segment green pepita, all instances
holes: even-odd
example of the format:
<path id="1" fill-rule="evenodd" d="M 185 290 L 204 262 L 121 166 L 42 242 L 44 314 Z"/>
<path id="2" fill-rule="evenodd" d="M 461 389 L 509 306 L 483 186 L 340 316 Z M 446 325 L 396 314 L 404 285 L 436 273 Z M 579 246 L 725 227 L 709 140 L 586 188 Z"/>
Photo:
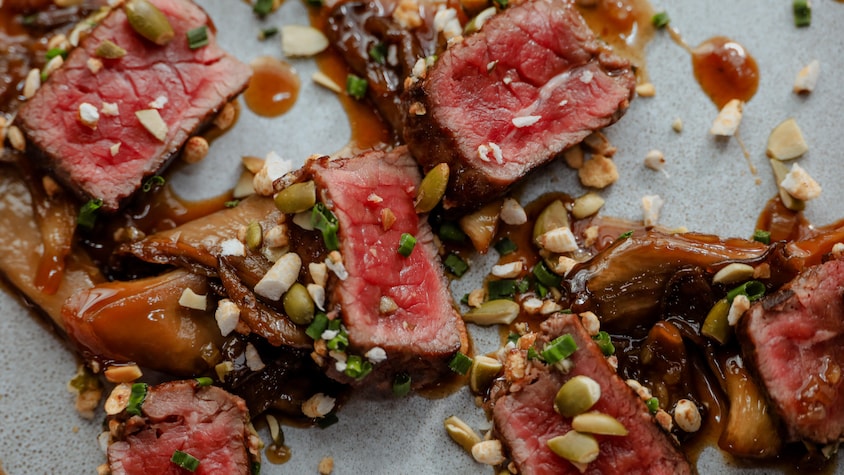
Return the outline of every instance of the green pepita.
<path id="1" fill-rule="evenodd" d="M 605 435 L 626 436 L 628 432 L 624 425 L 612 416 L 599 412 L 593 411 L 580 414 L 574 417 L 572 421 L 572 426 L 577 432 Z"/>
<path id="2" fill-rule="evenodd" d="M 283 305 L 286 315 L 295 323 L 301 325 L 307 325 L 313 320 L 315 312 L 315 306 L 313 301 L 305 286 L 298 282 L 293 284 L 284 296 L 283 301 Z"/>
<path id="3" fill-rule="evenodd" d="M 417 213 L 426 213 L 431 211 L 441 200 L 445 192 L 449 177 L 450 171 L 448 164 L 444 163 L 440 163 L 429 171 L 423 179 L 419 187 L 415 202 L 415 208 Z"/>
<path id="4" fill-rule="evenodd" d="M 589 377 L 584 375 L 577 375 L 572 378 L 561 387 L 556 396 L 554 404 L 557 412 L 566 417 L 573 417 L 586 411 L 592 407 L 601 398 L 601 390 L 600 386 L 596 381 Z"/>
<path id="5" fill-rule="evenodd" d="M 105 40 L 97 46 L 95 52 L 96 56 L 107 59 L 117 59 L 121 58 L 126 55 L 126 50 L 121 47 L 113 42 L 109 40 Z"/>
<path id="6" fill-rule="evenodd" d="M 595 460 L 599 454 L 600 448 L 598 442 L 593 436 L 572 430 L 562 436 L 555 437 L 547 441 L 548 447 L 556 454 L 561 457 L 574 463 L 587 464 Z"/>
<path id="7" fill-rule="evenodd" d="M 306 182 L 296 183 L 291 185 L 277 193 L 274 198 L 277 209 L 283 213 L 290 214 L 301 213 L 313 207 L 316 202 L 316 191 L 314 181 L 308 181 Z"/>
<path id="8" fill-rule="evenodd" d="M 255 250 L 261 247 L 263 240 L 263 230 L 260 222 L 251 221 L 247 227 L 246 234 L 246 239 L 245 239 L 247 247 L 252 250 Z"/>
<path id="9" fill-rule="evenodd" d="M 167 44 L 174 38 L 175 34 L 171 24 L 165 15 L 154 5 L 147 0 L 129 0 L 124 4 L 123 8 L 129 22 L 133 29 L 140 35 L 158 45 L 162 46 Z"/>

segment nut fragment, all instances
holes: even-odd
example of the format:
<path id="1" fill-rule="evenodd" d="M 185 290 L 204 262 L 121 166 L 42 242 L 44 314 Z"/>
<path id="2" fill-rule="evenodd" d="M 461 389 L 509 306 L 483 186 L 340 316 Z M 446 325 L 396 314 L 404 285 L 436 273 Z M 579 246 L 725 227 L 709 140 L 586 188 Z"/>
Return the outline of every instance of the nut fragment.
<path id="1" fill-rule="evenodd" d="M 649 151 L 646 155 L 644 161 L 645 166 L 650 169 L 657 171 L 662 170 L 666 162 L 663 152 L 659 150 L 654 149 Z"/>
<path id="2" fill-rule="evenodd" d="M 748 264 L 738 263 L 731 263 L 718 271 L 713 277 L 713 283 L 721 283 L 728 284 L 742 282 L 754 276 L 754 268 Z"/>
<path id="3" fill-rule="evenodd" d="M 655 97 L 655 87 L 652 83 L 644 83 L 637 85 L 635 89 L 638 96 L 643 97 Z"/>
<path id="4" fill-rule="evenodd" d="M 727 318 L 729 326 L 735 326 L 741 317 L 750 307 L 750 301 L 746 295 L 740 294 L 733 299 L 728 314 Z"/>
<path id="5" fill-rule="evenodd" d="M 131 385 L 126 383 L 121 383 L 114 388 L 105 402 L 104 407 L 105 413 L 108 415 L 115 415 L 123 411 L 127 407 L 130 395 L 131 395 Z"/>
<path id="6" fill-rule="evenodd" d="M 664 200 L 658 195 L 647 195 L 642 197 L 643 221 L 644 226 L 649 227 L 656 226 L 660 212 L 664 204 Z"/>
<path id="7" fill-rule="evenodd" d="M 320 418 L 324 417 L 334 409 L 335 405 L 335 398 L 328 396 L 323 393 L 317 393 L 312 396 L 302 404 L 302 412 L 306 417 L 315 418 Z"/>
<path id="8" fill-rule="evenodd" d="M 768 138 L 766 153 L 769 157 L 781 160 L 788 160 L 800 157 L 809 150 L 801 130 L 794 118 L 789 118 L 779 124 L 773 129 Z"/>
<path id="9" fill-rule="evenodd" d="M 22 152 L 25 151 L 26 145 L 26 141 L 22 131 L 17 127 L 17 126 L 13 125 L 8 128 L 7 132 L 7 136 L 10 144 L 14 149 Z"/>
<path id="10" fill-rule="evenodd" d="M 179 304 L 184 307 L 197 310 L 206 310 L 207 306 L 207 296 L 198 294 L 189 288 L 185 288 L 182 293 L 179 300 Z"/>
<path id="11" fill-rule="evenodd" d="M 523 261 L 513 261 L 505 264 L 494 265 L 491 270 L 491 275 L 501 278 L 514 278 L 521 274 L 524 267 Z"/>
<path id="12" fill-rule="evenodd" d="M 568 226 L 562 226 L 548 231 L 540 235 L 536 238 L 536 242 L 541 248 L 554 253 L 562 253 L 574 251 L 578 249 L 578 244 L 574 235 Z"/>
<path id="13" fill-rule="evenodd" d="M 606 201 L 599 195 L 593 192 L 589 192 L 579 197 L 574 201 L 571 212 L 575 219 L 582 219 L 597 213 Z"/>
<path id="14" fill-rule="evenodd" d="M 798 73 L 795 79 L 793 87 L 793 92 L 798 94 L 803 93 L 809 93 L 813 91 L 816 85 L 820 71 L 820 62 L 817 60 L 812 60 L 809 64 L 802 68 Z"/>
<path id="15" fill-rule="evenodd" d="M 687 399 L 681 399 L 675 404 L 674 415 L 674 419 L 680 429 L 686 432 L 697 432 L 701 426 L 701 417 L 697 406 L 691 401 Z"/>
<path id="16" fill-rule="evenodd" d="M 518 201 L 512 198 L 508 198 L 503 201 L 500 216 L 503 222 L 509 225 L 520 225 L 527 222 L 527 216 L 525 211 Z"/>
<path id="17" fill-rule="evenodd" d="M 456 416 L 451 416 L 444 420 L 444 426 L 449 436 L 453 440 L 465 450 L 470 453 L 475 445 L 481 442 L 480 436 L 470 427 L 466 423 Z"/>
<path id="18" fill-rule="evenodd" d="M 608 158 L 602 155 L 593 155 L 591 159 L 587 160 L 578 171 L 578 176 L 583 186 L 603 189 L 617 181 L 619 176 L 615 163 Z"/>
<path id="19" fill-rule="evenodd" d="M 154 109 L 146 109 L 134 112 L 136 116 L 145 129 L 161 142 L 165 141 L 168 131 L 168 127 L 162 118 L 158 110 Z"/>
<path id="20" fill-rule="evenodd" d="M 282 50 L 285 56 L 290 57 L 306 57 L 313 56 L 325 50 L 328 46 L 329 42 L 325 35 L 319 30 L 310 26 L 296 25 L 286 25 L 281 28 L 282 41 Z"/>
<path id="21" fill-rule="evenodd" d="M 237 113 L 236 106 L 230 102 L 225 104 L 221 110 L 213 120 L 213 124 L 220 130 L 226 130 L 231 127 L 235 120 Z M 257 173 L 257 172 L 250 169 L 253 173 Z"/>
<path id="22" fill-rule="evenodd" d="M 114 366 L 109 366 L 104 372 L 104 376 L 109 382 L 116 383 L 128 383 L 137 380 L 142 376 L 142 372 L 136 364 L 128 364 L 130 365 Z"/>
<path id="23" fill-rule="evenodd" d="M 571 417 L 584 412 L 593 406 L 601 398 L 601 386 L 593 379 L 584 375 L 577 375 L 572 378 L 563 385 L 556 395 L 554 405 L 556 411 L 560 414 L 566 417 Z"/>
<path id="24" fill-rule="evenodd" d="M 36 91 L 40 88 L 41 84 L 41 74 L 39 69 L 34 68 L 29 71 L 26 77 L 24 85 L 22 92 L 24 97 L 28 99 L 33 97 Z"/>
<path id="25" fill-rule="evenodd" d="M 793 197 L 799 200 L 806 201 L 816 198 L 821 194 L 821 186 L 801 167 L 795 163 L 779 185 Z"/>
<path id="26" fill-rule="evenodd" d="M 718 136 L 733 136 L 736 132 L 741 122 L 743 111 L 743 102 L 738 99 L 732 99 L 722 107 L 713 123 L 710 129 L 710 134 Z"/>
<path id="27" fill-rule="evenodd" d="M 314 82 L 319 85 L 329 90 L 338 94 L 343 92 L 342 88 L 332 79 L 324 73 L 320 71 L 316 71 L 318 72 L 313 73 L 311 77 Z"/>
<path id="28" fill-rule="evenodd" d="M 506 459 L 503 454 L 503 448 L 501 442 L 498 440 L 485 440 L 474 445 L 471 450 L 472 456 L 478 462 L 487 465 L 498 465 L 504 462 Z"/>
<path id="29" fill-rule="evenodd" d="M 182 153 L 181 159 L 188 164 L 194 164 L 200 162 L 207 156 L 209 149 L 209 145 L 206 139 L 200 136 L 192 136 L 187 142 Z"/>
<path id="30" fill-rule="evenodd" d="M 465 321 L 481 325 L 508 324 L 512 323 L 518 315 L 520 308 L 519 304 L 511 300 L 503 299 L 496 299 L 485 302 L 479 307 L 470 310 L 462 316 Z"/>

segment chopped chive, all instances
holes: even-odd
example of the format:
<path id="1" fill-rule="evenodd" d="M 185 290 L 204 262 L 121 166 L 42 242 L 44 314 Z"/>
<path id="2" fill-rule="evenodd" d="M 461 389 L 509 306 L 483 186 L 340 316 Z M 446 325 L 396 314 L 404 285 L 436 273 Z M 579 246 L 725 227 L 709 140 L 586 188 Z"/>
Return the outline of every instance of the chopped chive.
<path id="1" fill-rule="evenodd" d="M 340 328 L 335 336 L 328 341 L 327 340 L 326 346 L 331 350 L 339 351 L 343 351 L 347 348 L 349 344 L 349 340 L 347 332 L 344 329 Z"/>
<path id="2" fill-rule="evenodd" d="M 50 48 L 45 54 L 46 60 L 48 61 L 52 59 L 57 56 L 62 56 L 63 59 L 66 59 L 68 55 L 68 51 L 62 48 Z"/>
<path id="3" fill-rule="evenodd" d="M 487 283 L 487 291 L 489 300 L 506 299 L 512 299 L 516 293 L 516 281 L 512 279 L 503 279 L 499 280 L 492 280 Z"/>
<path id="4" fill-rule="evenodd" d="M 339 228 L 336 216 L 322 203 L 317 203 L 313 208 L 311 219 L 311 223 L 314 227 L 322 232 L 324 242 L 328 250 L 335 250 L 339 249 L 339 240 L 337 234 Z"/>
<path id="5" fill-rule="evenodd" d="M 769 231 L 765 231 L 758 228 L 754 233 L 752 237 L 753 240 L 765 244 L 770 244 L 770 238 L 771 234 Z"/>
<path id="6" fill-rule="evenodd" d="M 659 409 L 659 402 L 658 398 L 654 397 L 652 397 L 646 401 L 646 405 L 649 411 L 653 414 L 655 414 Z"/>
<path id="7" fill-rule="evenodd" d="M 439 229 L 438 234 L 441 239 L 457 243 L 464 242 L 467 236 L 460 227 L 456 223 L 452 222 L 443 222 Z"/>
<path id="8" fill-rule="evenodd" d="M 148 385 L 145 383 L 134 383 L 132 385 L 128 403 L 125 410 L 128 414 L 140 416 L 141 414 L 141 407 L 146 397 L 148 389 Z"/>
<path id="9" fill-rule="evenodd" d="M 548 288 L 539 282 L 535 282 L 535 289 L 537 296 L 541 299 L 545 298 L 549 292 Z"/>
<path id="10" fill-rule="evenodd" d="M 394 395 L 398 397 L 403 397 L 407 395 L 410 391 L 411 387 L 411 377 L 406 373 L 400 373 L 396 375 L 392 385 L 392 390 Z"/>
<path id="11" fill-rule="evenodd" d="M 533 274 L 538 282 L 547 287 L 554 288 L 558 287 L 562 283 L 562 278 L 548 268 L 544 261 L 541 261 L 533 267 Z"/>
<path id="12" fill-rule="evenodd" d="M 252 463 L 250 469 L 250 475 L 259 475 L 261 470 L 261 463 L 256 461 Z"/>
<path id="13" fill-rule="evenodd" d="M 494 247 L 498 253 L 502 256 L 509 254 L 518 250 L 518 246 L 509 238 L 505 237 L 500 240 L 494 244 Z"/>
<path id="14" fill-rule="evenodd" d="M 195 472 L 201 462 L 198 459 L 187 453 L 179 450 L 175 450 L 170 460 L 170 461 L 178 466 L 191 472 Z"/>
<path id="15" fill-rule="evenodd" d="M 403 233 L 400 238 L 399 245 L 397 252 L 404 257 L 408 257 L 412 252 L 415 246 L 416 242 L 416 238 L 412 235 L 408 233 Z"/>
<path id="16" fill-rule="evenodd" d="M 187 31 L 186 36 L 187 36 L 188 44 L 190 49 L 197 49 L 208 45 L 209 41 L 207 33 L 207 26 L 204 25 Z"/>
<path id="17" fill-rule="evenodd" d="M 809 0 L 793 0 L 793 6 L 794 22 L 796 27 L 802 27 L 809 26 L 811 23 L 812 10 Z"/>
<path id="18" fill-rule="evenodd" d="M 447 270 L 458 278 L 465 274 L 469 267 L 467 263 L 457 255 L 452 253 L 448 255 L 444 261 L 444 266 Z"/>
<path id="19" fill-rule="evenodd" d="M 348 376 L 359 380 L 369 374 L 372 370 L 372 363 L 367 360 L 362 359 L 359 355 L 351 355 L 347 357 L 346 366 L 344 373 Z"/>
<path id="20" fill-rule="evenodd" d="M 631 230 L 621 234 L 617 239 L 618 240 L 623 240 L 629 238 L 633 235 L 633 230 Z"/>
<path id="21" fill-rule="evenodd" d="M 339 422 L 338 416 L 333 412 L 332 412 L 317 420 L 317 426 L 324 429 L 333 425 Z"/>
<path id="22" fill-rule="evenodd" d="M 234 200 L 227 201 L 224 203 L 224 207 L 229 208 L 233 208 L 239 205 L 240 200 L 236 199 Z"/>
<path id="23" fill-rule="evenodd" d="M 458 351 L 450 361 L 448 365 L 451 370 L 461 375 L 465 375 L 471 367 L 472 363 L 472 359 L 463 353 Z"/>
<path id="24" fill-rule="evenodd" d="M 256 0 L 253 6 L 253 12 L 262 17 L 265 16 L 271 12 L 273 4 L 273 0 Z"/>
<path id="25" fill-rule="evenodd" d="M 277 27 L 270 27 L 259 30 L 258 39 L 262 41 L 272 37 L 278 34 L 279 30 Z"/>
<path id="26" fill-rule="evenodd" d="M 608 333 L 604 331 L 600 331 L 597 335 L 593 336 L 593 339 L 601 350 L 604 355 L 607 356 L 613 355 L 615 352 L 615 348 Z"/>
<path id="27" fill-rule="evenodd" d="M 92 199 L 82 206 L 77 217 L 77 224 L 81 227 L 89 230 L 94 228 L 99 209 L 102 207 L 103 203 L 102 199 Z"/>
<path id="28" fill-rule="evenodd" d="M 346 82 L 346 90 L 349 95 L 354 98 L 358 100 L 362 99 L 366 94 L 368 86 L 367 80 L 353 74 L 348 74 Z"/>
<path id="29" fill-rule="evenodd" d="M 199 378 L 195 378 L 196 383 L 201 387 L 212 386 L 213 382 L 212 378 L 208 377 L 197 377 Z"/>
<path id="30" fill-rule="evenodd" d="M 382 42 L 378 42 L 368 49 L 368 53 L 370 58 L 375 62 L 382 65 L 386 63 L 387 48 L 386 44 Z"/>
<path id="31" fill-rule="evenodd" d="M 670 17 L 667 13 L 663 11 L 664 12 L 659 12 L 653 15 L 651 22 L 654 27 L 658 29 L 661 29 L 669 25 L 670 21 Z"/>
<path id="32" fill-rule="evenodd" d="M 313 320 L 304 332 L 314 340 L 318 340 L 321 336 L 328 326 L 329 321 L 325 313 L 320 312 L 315 314 Z"/>
<path id="33" fill-rule="evenodd" d="M 524 279 L 520 279 L 516 281 L 515 285 L 515 289 L 517 294 L 522 294 L 528 291 L 530 286 L 530 282 L 528 280 Z"/>
<path id="34" fill-rule="evenodd" d="M 520 338 L 520 335 L 516 333 L 509 333 L 507 338 L 507 342 L 512 344 L 515 345 L 517 344 Z"/>
<path id="35" fill-rule="evenodd" d="M 492 0 L 499 9 L 503 9 L 507 8 L 509 4 L 509 0 Z"/>
<path id="36" fill-rule="evenodd" d="M 755 280 L 751 280 L 744 283 L 728 292 L 726 297 L 730 302 L 739 295 L 746 295 L 750 301 L 754 301 L 764 296 L 765 291 L 765 287 L 763 283 Z"/>
<path id="37" fill-rule="evenodd" d="M 573 338 L 570 334 L 565 334 L 548 343 L 542 351 L 541 355 L 545 362 L 549 364 L 554 364 L 570 356 L 577 350 L 577 345 Z"/>
<path id="38" fill-rule="evenodd" d="M 154 186 L 160 186 L 165 184 L 166 180 L 162 176 L 158 175 L 154 175 L 145 181 L 142 187 L 142 192 L 148 192 L 152 190 Z"/>
<path id="39" fill-rule="evenodd" d="M 530 347 L 527 351 L 527 358 L 530 360 L 542 360 L 541 356 L 537 353 L 534 347 Z"/>
<path id="40" fill-rule="evenodd" d="M 37 19 L 37 15 L 35 14 L 29 14 L 31 15 L 26 15 L 21 18 L 21 24 L 25 26 L 30 26 L 35 24 Z"/>

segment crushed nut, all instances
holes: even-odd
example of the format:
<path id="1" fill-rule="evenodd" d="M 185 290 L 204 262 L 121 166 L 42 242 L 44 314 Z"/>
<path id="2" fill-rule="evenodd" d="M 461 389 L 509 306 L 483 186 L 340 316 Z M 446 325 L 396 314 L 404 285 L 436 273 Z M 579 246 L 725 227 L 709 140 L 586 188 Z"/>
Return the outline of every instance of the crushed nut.
<path id="1" fill-rule="evenodd" d="M 643 223 L 645 227 L 651 227 L 656 225 L 659 218 L 660 212 L 664 204 L 664 200 L 658 195 L 647 195 L 642 197 Z"/>
<path id="2" fill-rule="evenodd" d="M 37 68 L 33 68 L 28 73 L 25 80 L 24 85 L 22 92 L 24 97 L 28 99 L 32 98 L 41 85 L 41 73 Z"/>
<path id="3" fill-rule="evenodd" d="M 675 404 L 674 415 L 674 419 L 680 429 L 688 433 L 697 432 L 701 426 L 701 416 L 697 406 L 691 401 L 687 399 L 681 399 Z"/>
<path id="4" fill-rule="evenodd" d="M 646 155 L 644 161 L 645 166 L 653 170 L 657 171 L 662 170 L 666 162 L 663 152 L 655 149 L 649 151 Z"/>
<path id="5" fill-rule="evenodd" d="M 22 131 L 15 125 L 13 125 L 7 128 L 7 137 L 11 146 L 16 150 L 23 152 L 26 148 L 26 141 Z"/>
<path id="6" fill-rule="evenodd" d="M 215 319 L 222 335 L 223 336 L 227 336 L 236 328 L 240 318 L 240 313 L 241 311 L 237 304 L 229 299 L 223 299 L 218 302 L 218 306 L 215 312 Z"/>
<path id="7" fill-rule="evenodd" d="M 168 133 L 168 127 L 157 109 L 145 109 L 134 112 L 143 127 L 157 139 L 162 142 L 164 142 Z"/>
<path id="8" fill-rule="evenodd" d="M 809 93 L 813 91 L 817 83 L 820 71 L 820 62 L 817 60 L 812 60 L 809 64 L 802 68 L 798 73 L 795 79 L 793 87 L 793 92 L 798 94 L 805 93 Z"/>
<path id="9" fill-rule="evenodd" d="M 496 277 L 503 278 L 514 278 L 520 275 L 523 270 L 524 265 L 522 261 L 513 261 L 505 264 L 494 265 L 491 270 L 491 274 Z"/>
<path id="10" fill-rule="evenodd" d="M 485 298 L 485 290 L 482 288 L 478 288 L 471 291 L 468 296 L 467 302 L 470 307 L 476 308 L 480 307 L 483 303 Z"/>
<path id="11" fill-rule="evenodd" d="M 209 149 L 209 145 L 206 139 L 200 136 L 191 136 L 186 143 L 183 151 L 181 157 L 183 161 L 189 164 L 194 164 L 200 162 L 207 156 Z"/>
<path id="12" fill-rule="evenodd" d="M 750 301 L 746 295 L 740 294 L 733 299 L 729 310 L 727 319 L 730 326 L 735 326 L 741 317 L 750 307 Z"/>
<path id="13" fill-rule="evenodd" d="M 329 90 L 338 94 L 342 93 L 343 91 L 341 87 L 327 75 L 320 71 L 318 71 L 312 74 L 311 79 L 317 84 Z"/>
<path id="14" fill-rule="evenodd" d="M 235 120 L 237 113 L 236 106 L 230 102 L 225 104 L 213 121 L 213 123 L 218 129 L 222 130 L 226 130 L 232 126 Z"/>
<path id="15" fill-rule="evenodd" d="M 711 135 L 722 136 L 733 136 L 736 132 L 741 122 L 743 111 L 743 107 L 744 103 L 740 100 L 736 99 L 732 99 L 720 110 L 709 131 Z"/>
<path id="16" fill-rule="evenodd" d="M 655 97 L 655 87 L 652 83 L 648 82 L 649 83 L 643 83 L 636 86 L 635 90 L 638 96 L 643 97 Z"/>
<path id="17" fill-rule="evenodd" d="M 584 162 L 584 151 L 578 144 L 569 148 L 564 152 L 563 157 L 566 163 L 570 168 L 575 169 L 579 169 L 583 166 Z"/>
<path id="18" fill-rule="evenodd" d="M 590 336 L 594 336 L 598 334 L 600 330 L 600 321 L 597 316 L 597 315 L 590 311 L 588 311 L 579 314 L 580 319 L 584 328 Z"/>
<path id="19" fill-rule="evenodd" d="M 681 133 L 683 130 L 683 126 L 684 126 L 683 122 L 681 118 L 675 118 L 672 122 L 671 126 L 673 131 L 677 133 Z"/>
<path id="20" fill-rule="evenodd" d="M 312 396 L 302 404 L 302 411 L 305 416 L 311 418 L 320 418 L 324 417 L 334 409 L 335 405 L 335 399 L 322 393 L 317 393 Z"/>
<path id="21" fill-rule="evenodd" d="M 509 225 L 520 225 L 527 222 L 527 216 L 525 211 L 518 201 L 512 198 L 506 198 L 501 206 L 500 216 L 503 222 Z"/>
<path id="22" fill-rule="evenodd" d="M 795 163 L 783 181 L 778 185 L 782 188 L 790 195 L 795 198 L 800 200 L 807 201 L 818 197 L 822 191 L 820 185 L 801 167 Z"/>
<path id="23" fill-rule="evenodd" d="M 110 382 L 115 383 L 128 383 L 137 380 L 143 375 L 141 369 L 135 364 L 128 364 L 130 365 L 114 366 L 110 366 L 104 370 L 104 377 Z"/>
<path id="24" fill-rule="evenodd" d="M 506 459 L 503 454 L 503 449 L 501 441 L 492 439 L 494 440 L 485 440 L 475 444 L 472 448 L 472 457 L 478 462 L 487 465 L 494 466 L 503 463 Z"/>
<path id="25" fill-rule="evenodd" d="M 587 160 L 578 171 L 579 178 L 583 186 L 603 189 L 617 181 L 619 176 L 615 163 L 607 157 L 600 155 L 593 155 L 591 159 Z"/>
<path id="26" fill-rule="evenodd" d="M 334 466 L 334 459 L 331 457 L 325 457 L 320 460 L 318 467 L 318 473 L 321 475 L 329 475 L 332 473 Z"/>

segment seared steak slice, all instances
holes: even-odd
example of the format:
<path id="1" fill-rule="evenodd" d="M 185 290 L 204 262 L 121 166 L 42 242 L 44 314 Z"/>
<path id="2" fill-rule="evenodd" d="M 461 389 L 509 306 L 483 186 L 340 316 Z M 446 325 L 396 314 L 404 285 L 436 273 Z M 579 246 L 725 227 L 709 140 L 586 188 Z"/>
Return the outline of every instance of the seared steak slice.
<path id="1" fill-rule="evenodd" d="M 786 425 L 791 440 L 807 439 L 823 444 L 837 442 L 844 434 L 844 390 L 841 373 L 844 366 L 844 261 L 835 260 L 806 269 L 791 282 L 753 305 L 740 320 L 738 332 L 746 360 L 760 378 L 777 412 Z"/>
<path id="2" fill-rule="evenodd" d="M 537 339 L 536 347 L 541 349 L 548 342 L 561 335 L 568 334 L 572 336 L 578 348 L 570 358 L 573 367 L 567 374 L 534 360 L 529 361 L 525 377 L 493 392 L 493 418 L 496 432 L 507 447 L 521 474 L 546 474 L 581 473 L 574 465 L 553 453 L 547 446 L 547 440 L 570 432 L 572 419 L 558 414 L 554 408 L 555 395 L 565 382 L 577 375 L 586 375 L 601 385 L 601 397 L 591 409 L 613 416 L 626 427 L 629 433 L 625 436 L 595 436 L 600 445 L 600 453 L 596 460 L 587 465 L 584 473 L 603 474 L 608 473 L 691 474 L 690 465 L 668 437 L 655 423 L 646 406 L 609 365 L 598 347 L 582 327 L 578 317 L 570 314 L 556 314 L 542 324 L 542 332 Z"/>
<path id="3" fill-rule="evenodd" d="M 452 169 L 445 207 L 471 208 L 499 195 L 531 170 L 551 160 L 571 145 L 577 144 L 592 132 L 615 122 L 625 111 L 633 94 L 635 78 L 628 62 L 614 55 L 597 40 L 572 5 L 562 0 L 532 0 L 506 10 L 490 19 L 481 30 L 443 52 L 425 78 L 409 88 L 405 96 L 409 106 L 404 132 L 411 154 L 427 169 L 445 161 Z"/>
<path id="4" fill-rule="evenodd" d="M 114 210 L 141 185 L 145 177 L 156 174 L 179 151 L 186 140 L 209 120 L 227 102 L 244 89 L 250 76 L 250 69 L 217 46 L 213 28 L 206 14 L 190 0 L 150 0 L 167 16 L 175 32 L 173 40 L 165 46 L 158 46 L 140 36 L 132 29 L 122 8 L 115 8 L 70 54 L 67 60 L 19 111 L 18 120 L 31 146 L 39 151 L 46 167 L 84 198 L 102 199 L 105 210 Z M 142 125 L 135 112 L 156 109 L 166 125 L 166 134 L 161 141 Z M 209 45 L 196 49 L 189 49 L 186 31 L 208 25 Z M 98 58 L 95 51 L 106 39 L 126 50 L 126 55 L 117 59 Z M 80 108 L 85 103 L 98 110 L 99 118 L 95 124 L 86 125 L 80 118 Z M 89 60 L 102 62 L 101 68 L 89 65 Z"/>
<path id="5" fill-rule="evenodd" d="M 360 380 L 380 392 L 389 392 L 395 376 L 403 372 L 410 376 L 414 389 L 430 384 L 449 371 L 447 363 L 456 352 L 467 347 L 465 327 L 453 304 L 427 220 L 417 215 L 414 208 L 414 197 L 421 178 L 417 166 L 403 147 L 393 152 L 372 151 L 351 159 L 330 160 L 326 157 L 306 164 L 306 172 L 314 178 L 320 198 L 336 216 L 339 224 L 339 243 L 347 278 L 338 281 L 329 294 L 329 308 L 338 307 L 349 337 L 348 354 L 365 355 L 375 348 L 383 349 L 386 359 L 375 363 L 372 373 Z M 415 247 L 406 258 L 397 252 L 403 232 L 416 237 Z M 329 372 L 343 381 L 350 379 L 336 371 Z M 388 215 L 396 219 L 390 225 Z"/>
<path id="6" fill-rule="evenodd" d="M 110 417 L 109 427 L 115 439 L 108 448 L 108 461 L 112 474 L 171 474 L 176 475 L 186 473 L 184 469 L 170 461 L 177 450 L 188 454 L 200 460 L 194 474 L 250 474 L 253 457 L 258 455 L 257 449 L 259 442 L 250 430 L 249 414 L 245 403 L 242 399 L 214 386 L 200 387 L 195 380 L 164 383 L 149 388 L 141 406 L 141 416 L 132 416 L 124 410 Z M 114 390 L 124 392 L 128 389 L 125 384 Z"/>

